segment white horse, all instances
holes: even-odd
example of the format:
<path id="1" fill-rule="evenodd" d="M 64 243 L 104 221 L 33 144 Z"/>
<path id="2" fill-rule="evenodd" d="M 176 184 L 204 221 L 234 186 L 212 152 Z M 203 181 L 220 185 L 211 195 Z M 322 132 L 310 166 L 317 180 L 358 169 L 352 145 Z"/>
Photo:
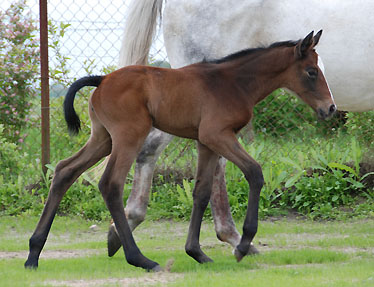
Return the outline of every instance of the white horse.
<path id="1" fill-rule="evenodd" d="M 171 66 L 177 68 L 208 58 L 218 58 L 239 50 L 289 39 L 295 39 L 313 29 L 324 29 L 324 37 L 317 49 L 326 67 L 325 73 L 339 110 L 348 111 L 365 111 L 374 109 L 374 1 L 366 0 L 313 0 L 309 1 L 291 0 L 278 1 L 274 0 L 214 0 L 210 1 L 196 0 L 167 0 L 162 18 L 165 46 Z M 135 64 L 146 64 L 150 46 L 154 35 L 157 20 L 161 15 L 163 0 L 132 0 L 124 34 L 120 58 L 120 66 Z M 125 211 L 132 230 L 145 219 L 154 168 L 157 158 L 173 137 L 154 128 L 149 135 L 137 159 L 133 187 Z M 240 234 L 236 229 L 230 211 L 224 179 L 225 160 L 221 159 L 217 167 L 210 201 L 217 235 L 219 239 L 236 247 L 240 240 Z M 108 252 L 111 257 L 121 247 L 113 224 L 108 235 Z M 252 246 L 249 253 L 257 253 L 256 249 Z M 345 58 L 345 66 L 340 62 L 341 58 Z"/>

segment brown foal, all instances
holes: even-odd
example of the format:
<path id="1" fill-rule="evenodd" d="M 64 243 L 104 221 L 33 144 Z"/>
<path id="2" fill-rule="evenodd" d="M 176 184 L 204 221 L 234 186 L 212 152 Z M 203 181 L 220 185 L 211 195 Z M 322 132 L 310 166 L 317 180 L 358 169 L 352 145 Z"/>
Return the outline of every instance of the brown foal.
<path id="1" fill-rule="evenodd" d="M 46 205 L 35 231 L 30 240 L 30 252 L 25 267 L 37 268 L 40 253 L 45 243 L 58 206 L 64 194 L 74 181 L 86 170 L 104 157 L 110 154 L 109 162 L 99 184 L 99 188 L 115 223 L 128 263 L 149 270 L 159 271 L 160 265 L 142 255 L 134 240 L 125 215 L 122 196 L 125 179 L 130 168 L 152 126 L 171 134 L 197 140 L 198 145 L 198 163 L 195 187 L 193 191 L 194 202 L 185 250 L 192 257 L 200 263 L 212 261 L 200 248 L 199 240 L 202 217 L 210 198 L 213 176 L 219 156 L 223 156 L 238 166 L 244 174 L 250 188 L 247 213 L 245 219 L 241 241 L 235 250 L 236 259 L 240 261 L 246 254 L 257 231 L 258 221 L 258 208 L 260 192 L 263 185 L 263 177 L 261 167 L 242 147 L 236 138 L 236 133 L 248 123 L 252 116 L 253 107 L 274 90 L 283 87 L 293 90 L 324 119 L 332 115 L 336 108 L 323 74 L 318 65 L 318 56 L 314 49 L 321 35 L 322 30 L 314 36 L 312 32 L 302 40 L 276 43 L 266 48 L 249 49 L 228 56 L 222 59 L 202 62 L 177 69 L 166 69 L 142 66 L 132 66 L 120 69 L 108 75 L 87 77 L 76 81 L 70 88 L 64 101 L 65 117 L 70 131 L 77 133 L 80 128 L 80 122 L 73 106 L 74 98 L 77 91 L 84 86 L 96 86 L 97 88 L 90 99 L 89 112 L 92 123 L 90 138 L 84 147 L 75 155 L 58 163 Z"/>

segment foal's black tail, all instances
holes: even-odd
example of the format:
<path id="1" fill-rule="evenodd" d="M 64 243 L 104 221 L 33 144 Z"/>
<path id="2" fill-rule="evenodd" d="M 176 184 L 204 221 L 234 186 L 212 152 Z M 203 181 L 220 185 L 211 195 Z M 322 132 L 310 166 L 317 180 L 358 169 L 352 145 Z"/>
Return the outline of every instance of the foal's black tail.
<path id="1" fill-rule="evenodd" d="M 79 117 L 76 112 L 73 105 L 76 93 L 82 88 L 86 86 L 91 86 L 98 87 L 103 79 L 103 76 L 90 76 L 79 79 L 72 84 L 68 90 L 67 94 L 66 94 L 63 106 L 64 106 L 64 111 L 65 119 L 67 123 L 69 132 L 72 134 L 78 134 L 80 129 L 81 129 L 80 125 L 80 121 Z"/>

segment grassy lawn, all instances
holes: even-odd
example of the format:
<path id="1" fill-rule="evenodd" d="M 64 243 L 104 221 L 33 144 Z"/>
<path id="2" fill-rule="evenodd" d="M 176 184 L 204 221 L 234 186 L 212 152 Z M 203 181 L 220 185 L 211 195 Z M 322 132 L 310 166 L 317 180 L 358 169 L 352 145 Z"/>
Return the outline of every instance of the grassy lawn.
<path id="1" fill-rule="evenodd" d="M 257 256 L 244 258 L 242 262 L 238 264 L 231 253 L 231 247 L 218 241 L 215 236 L 213 224 L 207 221 L 203 224 L 201 238 L 202 249 L 216 262 L 201 266 L 184 253 L 184 245 L 188 226 L 187 222 L 160 221 L 156 222 L 148 221 L 141 225 L 134 233 L 139 246 L 145 255 L 158 262 L 164 267 L 168 265 L 168 271 L 154 274 L 145 272 L 126 263 L 123 252 L 119 252 L 112 258 L 106 257 L 106 234 L 108 223 L 100 223 L 88 222 L 81 219 L 61 217 L 56 218 L 49 238 L 39 261 L 39 269 L 35 271 L 25 270 L 23 264 L 27 256 L 28 239 L 32 233 L 38 219 L 34 217 L 4 217 L 0 217 L 0 286 L 268 286 L 301 286 L 305 287 L 312 286 L 374 286 L 374 220 L 337 221 L 329 222 L 316 222 L 292 219 L 260 221 L 259 232 L 254 241 L 262 253 Z M 95 229 L 89 227 L 96 224 Z"/>

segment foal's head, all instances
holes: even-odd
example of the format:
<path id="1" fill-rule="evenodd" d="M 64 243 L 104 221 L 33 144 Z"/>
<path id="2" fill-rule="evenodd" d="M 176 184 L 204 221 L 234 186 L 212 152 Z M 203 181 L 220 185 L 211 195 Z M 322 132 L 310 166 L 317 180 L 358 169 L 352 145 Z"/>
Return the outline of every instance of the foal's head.
<path id="1" fill-rule="evenodd" d="M 314 109 L 320 118 L 325 119 L 329 118 L 336 110 L 336 106 L 325 78 L 323 72 L 322 64 L 314 48 L 318 43 L 322 33 L 322 29 L 313 37 L 314 32 L 312 32 L 302 40 L 299 41 L 294 48 L 294 59 L 286 72 L 286 85 L 285 87 L 296 93 L 299 97 Z"/>

